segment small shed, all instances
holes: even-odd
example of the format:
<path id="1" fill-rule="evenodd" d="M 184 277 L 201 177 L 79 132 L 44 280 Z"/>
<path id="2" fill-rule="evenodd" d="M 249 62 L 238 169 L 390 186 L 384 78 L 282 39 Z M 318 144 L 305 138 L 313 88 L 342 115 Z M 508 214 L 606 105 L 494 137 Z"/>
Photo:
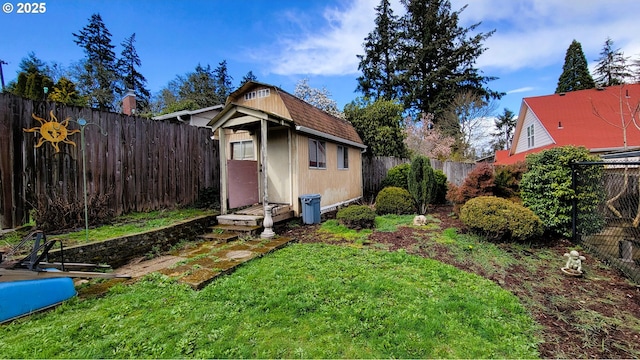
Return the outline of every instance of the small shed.
<path id="1" fill-rule="evenodd" d="M 248 82 L 229 96 L 224 108 L 209 123 L 220 143 L 221 211 L 225 215 L 237 209 L 253 206 L 264 210 L 268 204 L 274 221 L 302 215 L 301 195 L 320 194 L 320 207 L 323 212 L 360 199 L 363 193 L 361 152 L 366 148 L 356 130 L 349 122 L 331 115 L 313 106 L 275 86 L 257 82 Z"/>

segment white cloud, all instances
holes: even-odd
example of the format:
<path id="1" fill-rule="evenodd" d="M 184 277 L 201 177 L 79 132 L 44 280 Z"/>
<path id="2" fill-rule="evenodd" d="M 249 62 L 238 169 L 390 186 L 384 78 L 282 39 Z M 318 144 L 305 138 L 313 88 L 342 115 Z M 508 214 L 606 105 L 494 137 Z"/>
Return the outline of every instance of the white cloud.
<path id="1" fill-rule="evenodd" d="M 510 94 L 528 92 L 532 91 L 536 88 L 532 87 L 522 87 L 520 88 L 519 88 L 507 91 L 506 94 Z"/>
<path id="2" fill-rule="evenodd" d="M 496 68 L 506 71 L 514 71 L 525 68 L 540 68 L 563 61 L 567 49 L 573 39 L 580 42 L 589 62 L 596 61 L 607 37 L 611 37 L 615 45 L 623 50 L 627 56 L 637 56 L 640 49 L 640 38 L 636 37 L 640 27 L 637 16 L 640 11 L 640 2 L 633 0 L 602 1 L 598 0 L 565 0 L 561 1 L 539 0 L 473 0 L 460 17 L 464 27 L 482 21 L 482 31 L 497 30 L 485 43 L 487 50 L 478 60 L 477 66 L 483 69 Z M 465 0 L 452 0 L 452 9 L 458 9 L 464 6 Z"/>
<path id="3" fill-rule="evenodd" d="M 594 62 L 598 58 L 606 37 L 611 37 L 616 47 L 621 48 L 627 56 L 640 57 L 640 22 L 636 19 L 640 11 L 640 1 L 633 0 L 602 1 L 598 0 L 479 0 L 452 0 L 452 10 L 456 11 L 469 4 L 460 17 L 462 26 L 466 27 L 478 22 L 483 22 L 478 31 L 486 32 L 496 29 L 495 33 L 485 41 L 486 50 L 478 59 L 476 66 L 488 73 L 500 72 L 505 73 L 526 69 L 542 68 L 563 62 L 567 48 L 574 39 L 580 42 L 589 62 Z M 277 45 L 257 51 L 253 49 L 252 57 L 270 65 L 267 72 L 281 75 L 323 75 L 328 76 L 357 74 L 358 59 L 355 55 L 363 53 L 362 45 L 366 36 L 374 29 L 375 9 L 379 4 L 379 0 L 355 0 L 351 2 L 340 0 L 338 4 L 327 6 L 321 16 L 312 19 L 308 14 L 291 12 L 286 15 L 290 31 L 281 35 Z M 393 0 L 392 5 L 395 15 L 402 15 L 403 9 L 398 0 Z"/>
<path id="4" fill-rule="evenodd" d="M 322 16 L 323 27 L 306 30 L 306 24 L 299 24 L 298 29 L 301 33 L 285 36 L 276 47 L 278 52 L 268 56 L 272 72 L 279 75 L 294 75 L 299 74 L 322 75 L 344 75 L 357 73 L 358 61 L 356 55 L 363 53 L 362 43 L 367 34 L 374 29 L 375 8 L 378 4 L 379 0 L 356 0 L 343 9 L 333 8 L 326 8 Z M 291 15 L 296 17 L 296 13 Z"/>

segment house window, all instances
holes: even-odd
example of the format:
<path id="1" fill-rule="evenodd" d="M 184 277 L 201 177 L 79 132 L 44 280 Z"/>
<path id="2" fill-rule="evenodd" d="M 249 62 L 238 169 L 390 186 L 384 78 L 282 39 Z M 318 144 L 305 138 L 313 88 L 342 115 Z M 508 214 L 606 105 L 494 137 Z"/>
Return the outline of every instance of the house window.
<path id="1" fill-rule="evenodd" d="M 231 142 L 231 159 L 236 160 L 254 160 L 254 149 L 252 140 L 243 141 Z"/>
<path id="2" fill-rule="evenodd" d="M 534 126 L 532 123 L 531 125 L 527 127 L 527 136 L 528 146 L 529 148 L 533 148 L 535 146 L 534 137 Z"/>
<path id="3" fill-rule="evenodd" d="M 337 159 L 338 169 L 348 169 L 349 167 L 349 163 L 348 159 L 349 151 L 347 147 L 338 145 L 337 148 Z"/>
<path id="4" fill-rule="evenodd" d="M 309 167 L 311 168 L 326 169 L 326 142 L 314 139 L 309 139 Z"/>
<path id="5" fill-rule="evenodd" d="M 260 90 L 248 92 L 244 94 L 244 99 L 246 100 L 250 100 L 256 98 L 261 98 L 270 96 L 270 89 L 260 89 Z"/>

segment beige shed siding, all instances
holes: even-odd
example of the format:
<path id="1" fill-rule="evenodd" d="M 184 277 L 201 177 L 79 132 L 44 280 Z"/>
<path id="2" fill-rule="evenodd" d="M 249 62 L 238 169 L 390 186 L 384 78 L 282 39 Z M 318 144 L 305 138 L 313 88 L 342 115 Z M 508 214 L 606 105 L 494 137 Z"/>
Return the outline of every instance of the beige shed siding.
<path id="1" fill-rule="evenodd" d="M 253 140 L 254 146 L 254 160 L 258 159 L 257 158 L 257 148 L 258 144 L 253 136 L 247 131 L 239 131 L 235 132 L 229 129 L 224 129 L 226 137 L 226 150 L 227 148 L 226 154 L 227 160 L 231 160 L 231 148 L 230 144 L 233 142 L 248 140 Z"/>
<path id="2" fill-rule="evenodd" d="M 274 88 L 271 88 L 269 96 L 261 98 L 254 98 L 249 100 L 245 100 L 244 96 L 240 96 L 234 101 L 238 104 L 253 108 L 260 109 L 264 111 L 279 115 L 287 119 L 291 119 L 291 116 L 283 101 Z M 255 91 L 260 90 L 260 88 L 255 88 L 250 91 Z"/>
<path id="3" fill-rule="evenodd" d="M 321 207 L 333 205 L 362 196 L 362 163 L 360 149 L 349 147 L 349 169 L 342 170 L 337 168 L 337 148 L 338 144 L 324 140 L 326 144 L 326 157 L 327 164 L 326 169 L 313 169 L 309 168 L 308 160 L 308 136 L 297 135 L 298 161 L 298 187 L 296 197 L 307 194 L 321 194 Z M 300 202 L 296 198 L 295 202 Z"/>
<path id="4" fill-rule="evenodd" d="M 290 183 L 289 156 L 288 129 L 283 128 L 268 131 L 267 161 L 268 165 L 268 201 L 279 203 L 290 203 L 291 192 Z"/>

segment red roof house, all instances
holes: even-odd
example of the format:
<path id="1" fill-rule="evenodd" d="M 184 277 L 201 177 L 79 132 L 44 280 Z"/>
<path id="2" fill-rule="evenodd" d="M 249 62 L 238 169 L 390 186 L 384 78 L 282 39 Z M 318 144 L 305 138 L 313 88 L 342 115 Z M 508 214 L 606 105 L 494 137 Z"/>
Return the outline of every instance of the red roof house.
<path id="1" fill-rule="evenodd" d="M 505 165 L 524 160 L 526 156 L 549 148 L 570 145 L 587 147 L 595 155 L 640 148 L 640 83 L 602 88 L 576 91 L 543 96 L 524 98 L 520 110 L 511 149 L 498 151 L 495 155 L 495 164 Z"/>

